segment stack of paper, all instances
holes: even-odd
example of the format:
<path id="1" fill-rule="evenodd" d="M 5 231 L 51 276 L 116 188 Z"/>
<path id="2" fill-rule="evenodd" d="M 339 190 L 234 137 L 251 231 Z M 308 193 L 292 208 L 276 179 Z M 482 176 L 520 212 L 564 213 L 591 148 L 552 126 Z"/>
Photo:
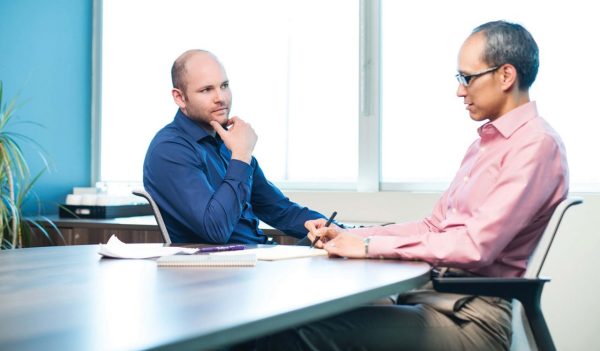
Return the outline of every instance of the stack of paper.
<path id="1" fill-rule="evenodd" d="M 179 253 L 191 254 L 195 253 L 199 250 L 195 248 L 167 247 L 159 246 L 162 244 L 126 244 L 122 242 L 113 234 L 106 244 L 99 244 L 98 253 L 103 256 L 113 258 L 119 258 L 140 259 L 173 255 Z"/>

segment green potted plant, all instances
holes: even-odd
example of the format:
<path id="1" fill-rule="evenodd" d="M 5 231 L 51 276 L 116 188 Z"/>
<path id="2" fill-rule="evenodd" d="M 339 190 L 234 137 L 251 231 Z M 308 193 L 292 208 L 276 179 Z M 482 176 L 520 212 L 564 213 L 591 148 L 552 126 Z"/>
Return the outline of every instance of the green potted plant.
<path id="1" fill-rule="evenodd" d="M 25 135 L 8 130 L 14 124 L 13 120 L 17 101 L 16 97 L 5 103 L 3 97 L 3 85 L 0 79 L 0 249 L 18 248 L 29 245 L 34 233 L 39 233 L 50 239 L 48 225 L 42 226 L 43 221 L 49 223 L 49 227 L 60 233 L 55 225 L 47 218 L 41 217 L 36 220 L 23 216 L 23 207 L 25 202 L 32 193 L 32 188 L 48 166 L 32 177 L 26 160 L 23 154 L 19 142 L 38 144 L 35 141 Z M 39 152 L 40 156 L 46 165 L 46 158 Z"/>

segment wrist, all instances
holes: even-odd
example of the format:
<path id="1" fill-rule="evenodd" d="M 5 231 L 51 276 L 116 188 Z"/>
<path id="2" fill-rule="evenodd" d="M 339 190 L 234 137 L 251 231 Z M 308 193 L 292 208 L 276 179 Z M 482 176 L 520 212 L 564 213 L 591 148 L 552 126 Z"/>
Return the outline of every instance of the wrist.
<path id="1" fill-rule="evenodd" d="M 367 237 L 363 238 L 364 248 L 364 253 L 365 257 L 369 258 L 369 247 L 371 239 L 370 235 L 369 237 Z"/>
<path id="2" fill-rule="evenodd" d="M 230 158 L 235 159 L 244 162 L 248 164 L 251 164 L 252 156 L 252 154 L 238 153 L 232 153 L 232 157 Z"/>

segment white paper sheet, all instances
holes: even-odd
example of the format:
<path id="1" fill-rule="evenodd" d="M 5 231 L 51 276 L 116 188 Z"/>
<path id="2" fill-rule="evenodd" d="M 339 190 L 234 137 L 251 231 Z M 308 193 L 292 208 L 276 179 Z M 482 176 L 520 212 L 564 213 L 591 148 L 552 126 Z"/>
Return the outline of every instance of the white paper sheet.
<path id="1" fill-rule="evenodd" d="M 98 253 L 103 256 L 113 258 L 140 259 L 165 256 L 181 253 L 192 254 L 199 250 L 195 248 L 169 247 L 164 247 L 159 244 L 126 244 L 122 242 L 113 234 L 106 244 L 99 244 Z"/>

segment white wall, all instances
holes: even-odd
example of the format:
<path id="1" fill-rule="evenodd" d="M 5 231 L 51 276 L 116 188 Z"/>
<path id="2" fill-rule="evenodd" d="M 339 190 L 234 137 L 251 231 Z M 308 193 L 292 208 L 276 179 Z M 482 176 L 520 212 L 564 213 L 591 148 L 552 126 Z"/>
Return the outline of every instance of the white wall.
<path id="1" fill-rule="evenodd" d="M 595 274 L 600 266 L 600 236 L 597 232 L 600 227 L 600 194 L 571 194 L 584 197 L 584 204 L 571 208 L 564 219 L 560 231 L 544 266 L 543 275 L 553 279 L 547 284 L 542 297 L 542 308 L 558 350 L 588 350 L 596 348 L 594 335 L 600 330 L 600 299 L 595 296 L 600 288 L 600 280 Z M 338 211 L 338 220 L 351 222 L 372 221 L 379 222 L 417 220 L 430 213 L 431 209 L 440 194 L 430 193 L 387 192 L 362 193 L 348 192 L 290 192 L 285 192 L 291 199 L 328 215 L 333 211 Z"/>

